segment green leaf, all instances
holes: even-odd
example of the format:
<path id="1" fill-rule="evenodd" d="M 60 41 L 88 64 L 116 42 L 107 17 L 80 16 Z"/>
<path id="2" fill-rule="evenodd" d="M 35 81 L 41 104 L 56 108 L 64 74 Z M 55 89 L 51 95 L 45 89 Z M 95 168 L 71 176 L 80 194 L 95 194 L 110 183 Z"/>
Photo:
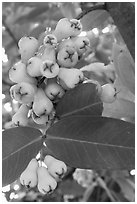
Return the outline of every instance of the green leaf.
<path id="1" fill-rule="evenodd" d="M 93 29 L 93 28 L 102 26 L 103 24 L 109 16 L 108 12 L 107 12 L 103 10 L 94 10 L 90 12 L 81 19 L 82 27 L 83 25 L 83 30 L 87 31 Z"/>
<path id="2" fill-rule="evenodd" d="M 38 7 L 35 8 L 26 15 L 21 16 L 14 22 L 20 24 L 21 24 L 25 23 L 29 21 L 35 21 L 38 17 L 39 16 L 46 12 L 47 10 L 48 12 L 49 7 L 46 3 L 45 5 L 37 8 Z"/>
<path id="3" fill-rule="evenodd" d="M 103 106 L 104 109 L 103 110 L 102 116 L 116 118 L 120 118 L 118 119 L 127 117 L 130 118 L 134 118 L 135 116 L 135 103 L 132 102 L 127 100 L 122 99 L 118 98 L 120 99 L 116 99 L 113 103 L 104 103 Z"/>
<path id="4" fill-rule="evenodd" d="M 135 196 L 135 185 L 130 179 L 126 178 L 124 178 L 118 177 L 116 180 L 119 185 L 121 188 L 121 190 L 124 196 L 128 201 L 133 202 L 134 202 Z"/>
<path id="5" fill-rule="evenodd" d="M 90 115 L 94 116 L 101 115 L 102 113 L 103 108 L 102 107 L 102 103 L 98 95 L 97 89 L 97 85 L 92 83 L 84 83 L 86 84 L 82 84 L 73 89 L 68 91 L 60 101 L 57 106 L 56 111 L 57 116 L 62 117 L 73 115 Z"/>
<path id="6" fill-rule="evenodd" d="M 26 167 L 31 159 L 36 156 L 42 145 L 41 134 L 41 132 L 37 129 L 26 127 L 17 127 L 19 128 L 15 128 L 9 129 L 4 131 L 2 135 L 2 185 L 4 186 L 9 184 L 15 181 L 20 175 Z"/>
<path id="7" fill-rule="evenodd" d="M 113 46 L 112 53 L 112 58 L 114 62 L 114 64 L 117 74 L 121 81 L 123 85 L 124 86 L 130 91 L 134 94 L 135 94 L 135 65 L 133 59 L 130 54 L 128 50 L 123 46 L 119 46 L 118 44 L 114 43 Z"/>
<path id="8" fill-rule="evenodd" d="M 90 169 L 134 169 L 134 147 L 135 143 L 134 132 L 134 124 L 126 122 L 116 119 L 102 117 L 80 116 L 70 116 L 72 117 L 67 117 L 54 124 L 51 128 L 48 129 L 47 133 L 46 144 L 49 149 L 55 154 L 57 158 L 65 162 L 69 166 L 77 168 Z"/>
<path id="9" fill-rule="evenodd" d="M 135 93 L 135 77 L 134 68 L 135 66 L 132 58 L 129 54 L 127 50 L 121 50 L 123 51 L 119 54 L 118 59 L 118 67 L 117 67 L 119 71 L 118 73 L 121 80 L 124 86 L 128 88 L 134 95 Z"/>

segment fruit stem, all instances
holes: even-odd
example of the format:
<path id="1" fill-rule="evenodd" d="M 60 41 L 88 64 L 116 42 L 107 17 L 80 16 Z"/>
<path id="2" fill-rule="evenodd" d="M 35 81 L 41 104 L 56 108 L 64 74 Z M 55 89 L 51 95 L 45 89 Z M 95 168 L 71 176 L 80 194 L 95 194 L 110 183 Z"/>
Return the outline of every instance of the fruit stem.
<path id="1" fill-rule="evenodd" d="M 44 81 L 46 77 L 43 77 L 38 81 L 37 86 L 37 87 L 41 87 L 40 86 Z"/>

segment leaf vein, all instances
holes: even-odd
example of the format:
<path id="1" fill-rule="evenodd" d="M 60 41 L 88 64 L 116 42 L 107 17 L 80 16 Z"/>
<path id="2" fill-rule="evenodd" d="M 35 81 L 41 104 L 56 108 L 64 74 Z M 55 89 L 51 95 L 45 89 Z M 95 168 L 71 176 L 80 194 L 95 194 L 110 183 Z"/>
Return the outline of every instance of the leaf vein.
<path id="1" fill-rule="evenodd" d="M 13 152 L 9 155 L 4 157 L 2 160 L 5 160 L 11 156 L 19 152 L 26 147 L 30 146 L 31 144 L 35 143 L 40 140 L 41 140 L 40 136 L 39 138 L 34 139 L 36 140 L 31 141 L 25 145 L 21 147 L 17 150 Z"/>
<path id="2" fill-rule="evenodd" d="M 78 109 L 72 111 L 64 114 L 62 114 L 62 117 L 74 114 L 75 113 L 79 112 L 92 107 L 97 105 L 101 105 L 103 103 L 101 102 L 96 102 L 98 103 L 91 104 Z"/>
<path id="3" fill-rule="evenodd" d="M 93 142 L 81 140 L 77 140 L 69 138 L 64 138 L 66 139 L 62 138 L 58 137 L 58 138 L 51 136 L 49 136 L 51 137 L 46 139 L 50 140 L 54 140 L 55 139 L 60 140 L 64 140 L 72 142 L 74 141 L 75 142 L 80 142 L 89 144 L 96 145 L 104 146 L 118 148 L 122 148 L 134 150 L 134 147 L 128 147 L 127 145 L 127 147 L 119 145 L 110 144 Z"/>

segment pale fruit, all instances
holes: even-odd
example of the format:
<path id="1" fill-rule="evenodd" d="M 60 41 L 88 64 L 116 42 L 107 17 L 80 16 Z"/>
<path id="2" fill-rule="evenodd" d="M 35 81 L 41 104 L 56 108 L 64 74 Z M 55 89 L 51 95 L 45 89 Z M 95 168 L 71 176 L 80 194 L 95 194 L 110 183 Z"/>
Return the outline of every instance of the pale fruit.
<path id="1" fill-rule="evenodd" d="M 53 105 L 49 98 L 48 98 L 43 90 L 44 89 L 39 88 L 37 92 L 34 97 L 33 109 L 34 113 L 38 116 L 41 116 L 46 114 L 46 115 L 50 114 L 53 109 Z"/>
<path id="2" fill-rule="evenodd" d="M 52 177 L 53 176 L 56 180 L 57 179 L 63 176 L 67 171 L 67 167 L 65 163 L 64 162 L 57 159 L 49 155 L 47 155 L 44 160 L 44 162 L 46 165 L 48 169 L 48 171 Z"/>
<path id="3" fill-rule="evenodd" d="M 76 49 L 74 43 L 70 37 L 69 39 L 65 39 L 61 41 L 58 45 L 58 51 L 62 49 L 62 48 L 69 47 L 74 47 L 72 48 Z"/>
<path id="4" fill-rule="evenodd" d="M 51 34 L 49 34 L 45 36 L 43 42 L 43 43 L 45 46 L 49 46 L 56 47 L 57 43 L 57 39 L 55 35 Z"/>
<path id="5" fill-rule="evenodd" d="M 112 84 L 106 84 L 102 86 L 102 90 L 100 98 L 101 98 L 102 102 L 107 103 L 113 103 L 116 99 L 116 94 L 117 96 L 116 89 Z"/>
<path id="6" fill-rule="evenodd" d="M 37 185 L 39 192 L 41 192 L 43 194 L 51 193 L 57 186 L 57 182 L 56 181 L 48 172 L 47 168 L 46 168 L 42 166 L 40 167 L 39 167 L 37 171 L 38 179 L 38 185 Z"/>
<path id="7" fill-rule="evenodd" d="M 27 125 L 29 121 L 28 117 L 29 107 L 27 105 L 23 104 L 22 104 L 18 110 L 13 116 L 12 119 L 12 123 L 13 121 L 14 125 L 19 126 L 27 126 Z"/>
<path id="8" fill-rule="evenodd" d="M 9 70 L 9 76 L 10 80 L 16 83 L 25 82 L 32 83 L 36 84 L 37 81 L 35 81 L 37 80 L 28 75 L 27 71 L 26 66 L 23 62 L 19 61 L 20 62 L 15 63 L 13 67 Z"/>
<path id="9" fill-rule="evenodd" d="M 110 63 L 110 58 L 112 55 L 112 50 L 110 49 L 105 49 L 102 44 L 98 44 L 95 51 L 95 55 L 98 60 L 102 62 L 106 65 Z"/>
<path id="10" fill-rule="evenodd" d="M 56 52 L 54 48 L 55 47 L 48 46 L 50 47 L 45 47 L 41 49 L 43 49 L 42 54 L 40 57 L 42 60 L 42 61 L 49 60 L 55 63 L 56 61 Z"/>
<path id="11" fill-rule="evenodd" d="M 82 30 L 82 26 L 79 20 L 75 19 L 72 19 L 70 20 L 66 18 L 63 18 L 59 20 L 55 29 L 53 33 L 56 37 L 58 42 L 59 42 L 63 39 L 67 38 L 71 36 L 75 36 L 79 35 Z"/>
<path id="12" fill-rule="evenodd" d="M 13 85 L 15 86 L 11 88 L 11 92 L 14 99 L 18 101 L 20 103 L 28 104 L 29 103 L 33 101 L 35 93 L 36 93 L 37 89 L 37 88 L 34 84 L 30 84 L 26 82 L 23 82 L 19 83 L 15 85 Z"/>
<path id="13" fill-rule="evenodd" d="M 78 55 L 75 49 L 76 48 L 70 47 L 65 47 L 63 48 L 58 52 L 57 59 L 59 65 L 63 67 L 69 68 L 73 67 L 77 64 L 78 60 Z"/>
<path id="14" fill-rule="evenodd" d="M 15 99 L 15 96 L 16 84 L 10 87 L 10 95 L 12 99 Z"/>
<path id="15" fill-rule="evenodd" d="M 78 36 L 74 38 L 72 38 L 72 41 L 76 48 L 77 53 L 80 55 L 86 52 L 89 46 L 90 46 L 90 42 L 88 38 L 85 36 Z"/>
<path id="16" fill-rule="evenodd" d="M 58 64 L 54 62 L 49 60 L 45 60 L 40 68 L 40 70 L 42 74 L 42 76 L 45 76 L 47 78 L 53 78 L 57 76 L 59 72 L 59 68 Z"/>
<path id="17" fill-rule="evenodd" d="M 40 58 L 36 57 L 33 57 L 29 59 L 27 65 L 27 73 L 32 77 L 37 77 L 42 75 L 40 71 L 40 67 L 41 67 L 43 62 L 42 61 Z"/>
<path id="18" fill-rule="evenodd" d="M 18 43 L 19 49 L 19 51 L 21 55 L 21 60 L 25 63 L 32 57 L 33 57 L 38 48 L 38 40 L 36 38 L 27 36 L 25 36 L 21 38 Z"/>
<path id="19" fill-rule="evenodd" d="M 23 172 L 20 177 L 20 183 L 23 185 L 30 187 L 34 187 L 36 186 L 38 182 L 37 171 L 38 167 L 38 163 L 36 159 L 34 159 L 36 158 L 32 159 L 29 163 L 27 167 Z"/>
<path id="20" fill-rule="evenodd" d="M 34 111 L 32 111 L 32 115 L 31 113 L 32 119 L 33 119 L 35 123 L 40 124 L 48 124 L 49 118 L 49 116 L 45 114 L 38 116 L 36 115 Z"/>
<path id="21" fill-rule="evenodd" d="M 91 30 L 86 32 L 86 37 L 89 39 L 90 43 L 90 47 L 94 50 L 98 44 L 99 42 L 99 37 L 98 33 L 97 35 Z"/>
<path id="22" fill-rule="evenodd" d="M 52 83 L 49 83 L 46 85 L 45 92 L 49 99 L 52 100 L 56 100 L 62 98 L 62 97 L 65 93 L 65 92 L 62 87 L 58 84 L 53 82 L 54 83 L 50 82 Z"/>
<path id="23" fill-rule="evenodd" d="M 71 89 L 75 87 L 81 82 L 83 81 L 84 77 L 83 72 L 81 70 L 73 68 L 69 69 L 65 68 L 60 68 L 60 70 L 58 76 L 60 85 L 65 89 L 67 89 L 65 88 Z"/>

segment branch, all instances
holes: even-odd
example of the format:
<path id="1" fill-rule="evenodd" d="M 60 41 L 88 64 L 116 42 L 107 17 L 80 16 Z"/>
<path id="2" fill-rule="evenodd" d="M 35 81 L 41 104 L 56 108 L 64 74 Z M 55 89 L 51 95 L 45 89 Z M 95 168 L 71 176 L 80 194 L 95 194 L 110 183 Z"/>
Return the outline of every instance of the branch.
<path id="1" fill-rule="evenodd" d="M 40 86 L 44 81 L 46 78 L 47 77 L 43 77 L 38 81 L 37 86 L 37 87 L 41 87 Z"/>
<path id="2" fill-rule="evenodd" d="M 76 16 L 76 19 L 79 20 L 89 13 L 90 12 L 96 10 L 106 10 L 106 3 L 104 4 L 96 5 L 86 9 L 87 10 L 81 11 L 83 12 L 79 14 L 77 18 Z"/>
<path id="3" fill-rule="evenodd" d="M 96 181 L 95 183 L 94 181 L 86 190 L 84 193 L 83 197 L 81 201 L 82 202 L 88 202 L 89 199 L 94 190 L 97 185 Z"/>
<path id="4" fill-rule="evenodd" d="M 115 198 L 113 197 L 109 189 L 108 189 L 106 184 L 102 178 L 98 177 L 97 180 L 98 184 L 106 191 L 108 197 L 110 198 L 111 202 L 116 202 Z"/>

